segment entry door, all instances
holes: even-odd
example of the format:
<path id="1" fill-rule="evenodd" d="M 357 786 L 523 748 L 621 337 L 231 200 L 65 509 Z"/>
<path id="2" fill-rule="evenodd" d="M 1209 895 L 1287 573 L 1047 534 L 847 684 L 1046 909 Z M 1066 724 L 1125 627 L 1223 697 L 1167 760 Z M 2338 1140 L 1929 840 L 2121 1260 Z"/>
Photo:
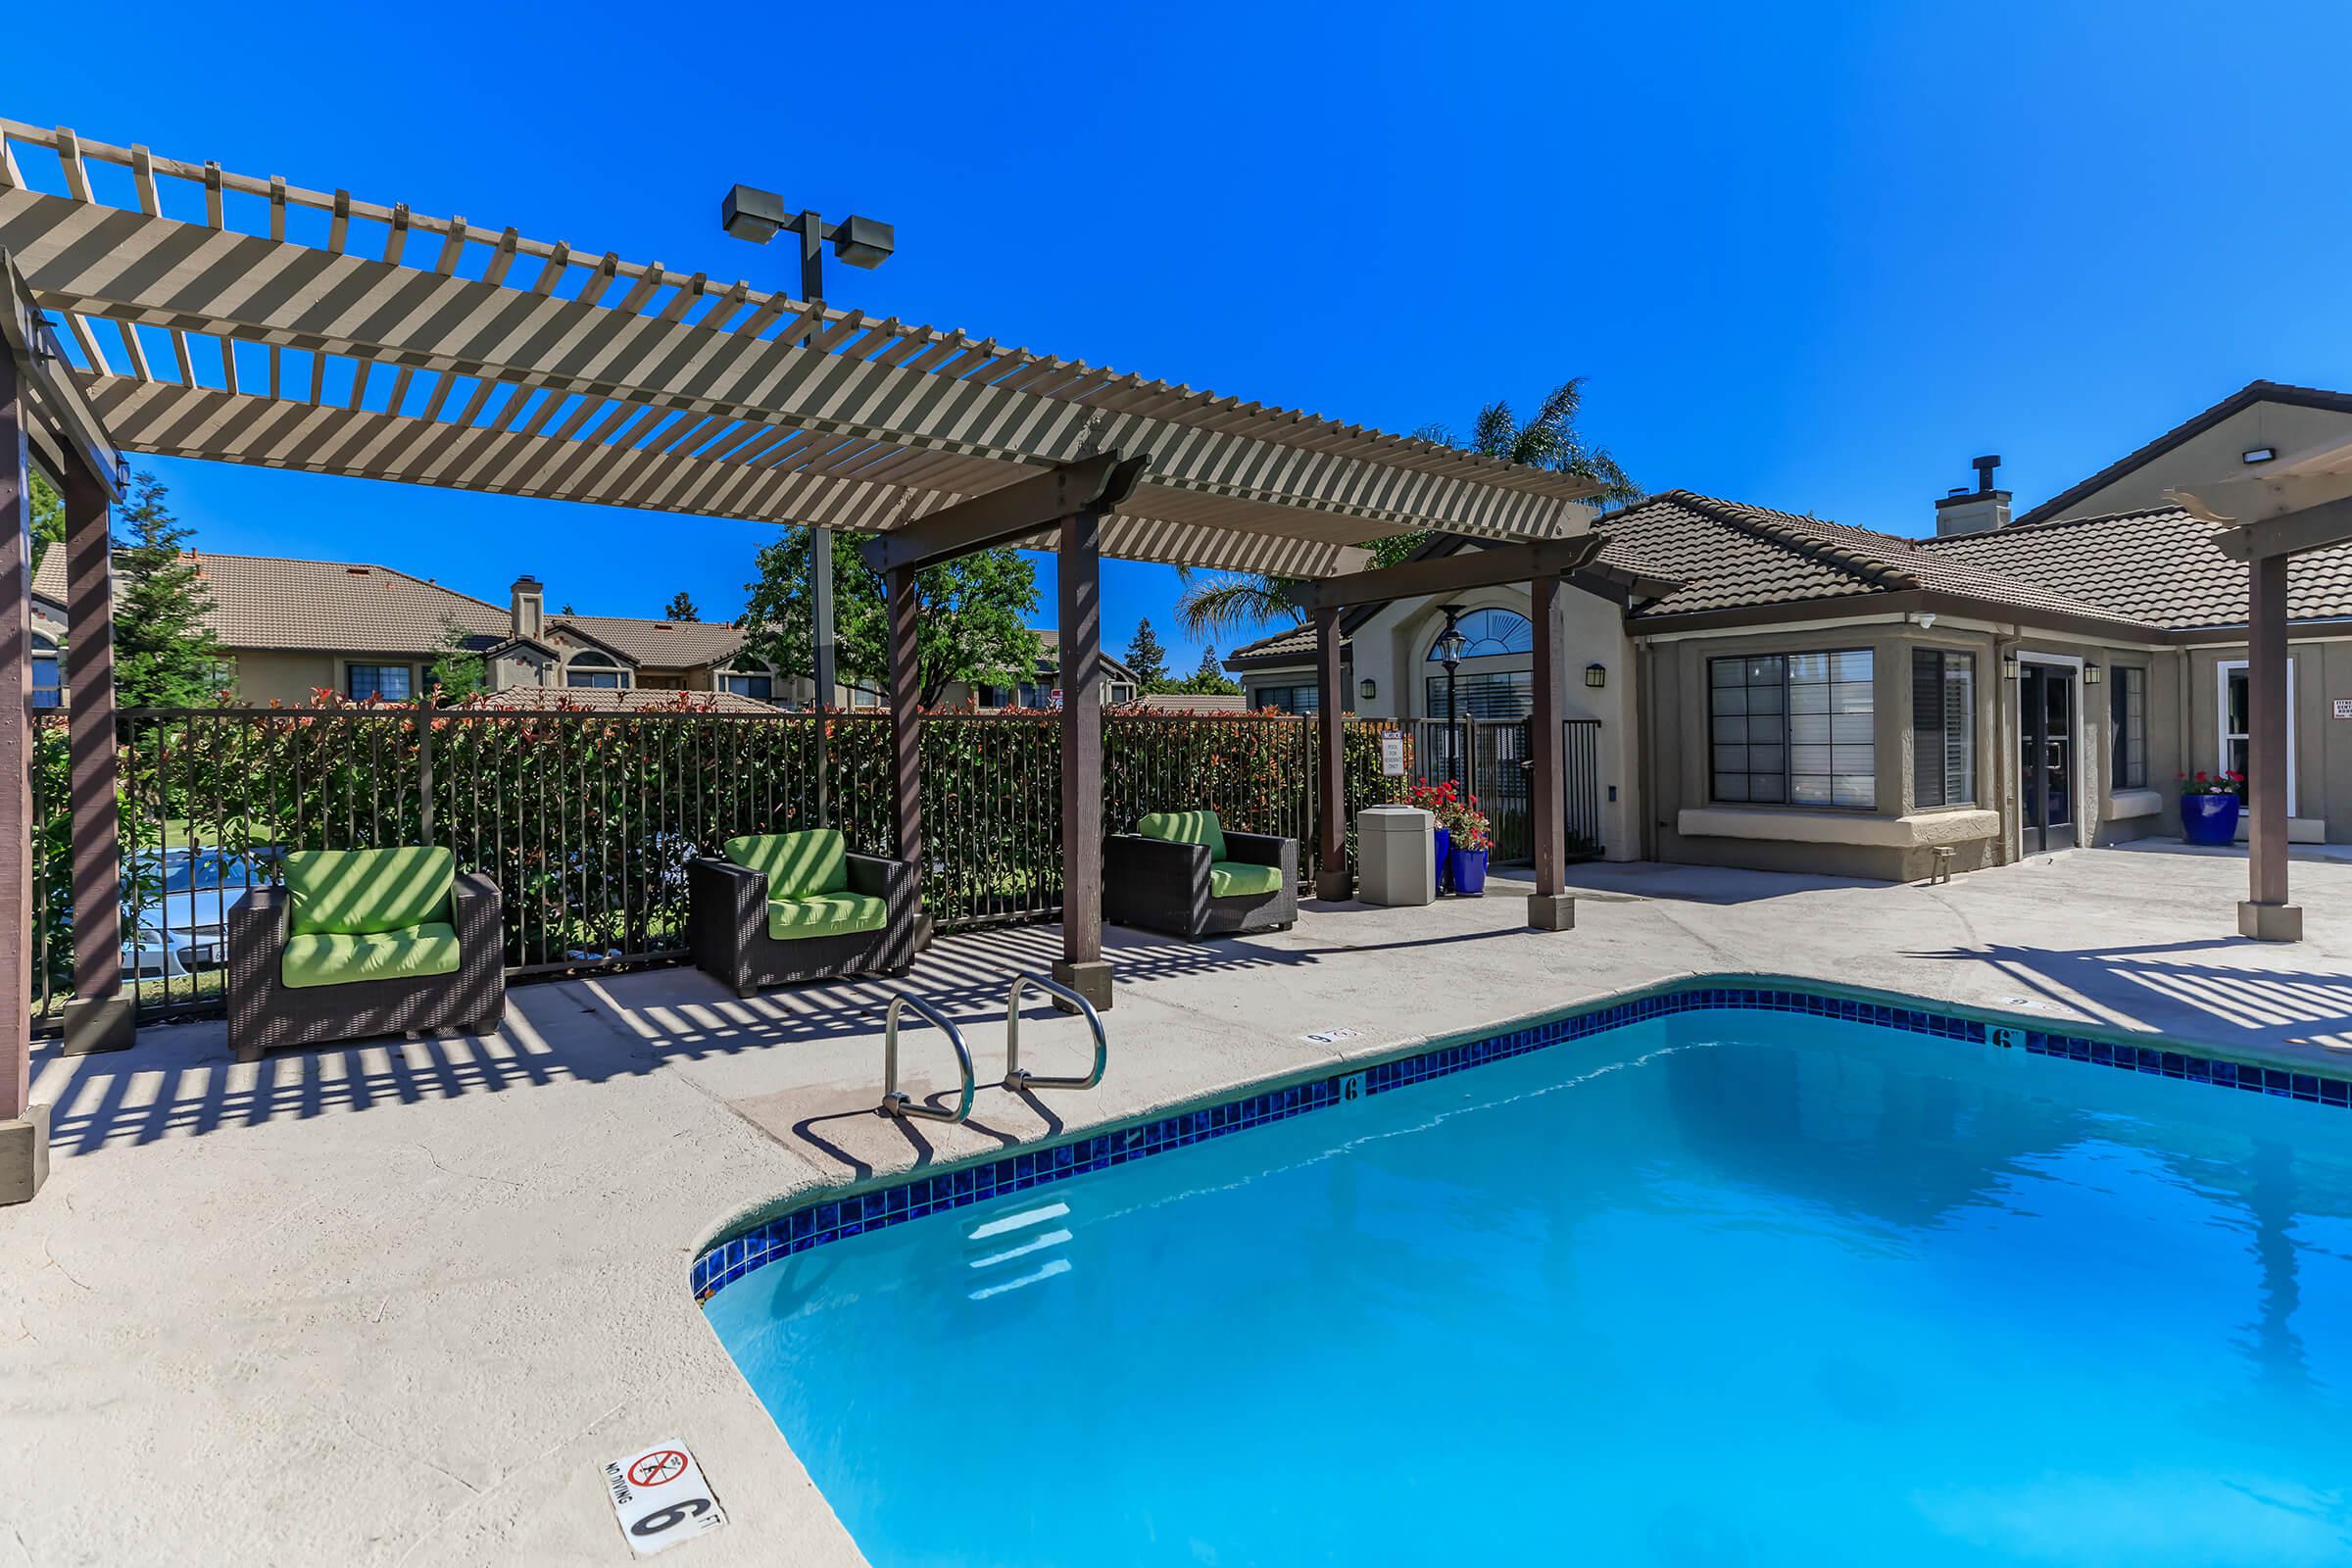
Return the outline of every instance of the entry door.
<path id="1" fill-rule="evenodd" d="M 2076 717 L 2076 673 L 2073 669 L 2026 662 L 2020 677 L 2022 842 L 2026 854 L 2074 847 L 2077 789 Z"/>

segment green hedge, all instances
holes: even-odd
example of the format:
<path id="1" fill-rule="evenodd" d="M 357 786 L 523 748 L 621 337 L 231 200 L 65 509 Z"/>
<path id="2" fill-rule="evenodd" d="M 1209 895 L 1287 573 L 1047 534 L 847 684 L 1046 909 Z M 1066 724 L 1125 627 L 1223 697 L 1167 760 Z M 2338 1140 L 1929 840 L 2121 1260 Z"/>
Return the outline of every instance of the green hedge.
<path id="1" fill-rule="evenodd" d="M 811 715 L 602 714 L 359 706 L 320 709 L 130 713 L 123 719 L 121 801 L 125 862 L 139 872 L 126 892 L 125 916 L 171 922 L 170 946 L 186 938 L 189 899 L 164 896 L 160 873 L 194 852 L 228 851 L 240 885 L 195 895 L 195 920 L 239 897 L 244 876 L 268 877 L 270 848 L 352 848 L 422 842 L 429 803 L 433 841 L 453 847 L 464 869 L 490 872 L 503 890 L 509 964 L 525 969 L 671 956 L 682 947 L 686 861 L 737 833 L 790 830 L 818 822 L 817 719 Z M 1059 901 L 1060 722 L 1057 713 L 932 715 L 921 728 L 924 905 L 942 929 L 1054 916 Z M 1208 807 L 1235 829 L 1298 838 L 1303 875 L 1313 874 L 1316 749 L 1313 719 L 1274 714 L 1213 716 L 1119 711 L 1104 717 L 1104 822 L 1122 832 L 1145 810 Z M 896 854 L 887 720 L 876 714 L 840 714 L 824 720 L 831 819 L 865 853 Z M 69 971 L 63 728 L 46 721 L 39 736 L 42 932 L 48 972 L 62 997 Z M 1346 740 L 1348 811 L 1402 797 L 1405 780 L 1380 774 L 1379 723 L 1350 720 Z M 141 988 L 147 1011 L 217 1005 L 217 986 L 201 974 Z"/>

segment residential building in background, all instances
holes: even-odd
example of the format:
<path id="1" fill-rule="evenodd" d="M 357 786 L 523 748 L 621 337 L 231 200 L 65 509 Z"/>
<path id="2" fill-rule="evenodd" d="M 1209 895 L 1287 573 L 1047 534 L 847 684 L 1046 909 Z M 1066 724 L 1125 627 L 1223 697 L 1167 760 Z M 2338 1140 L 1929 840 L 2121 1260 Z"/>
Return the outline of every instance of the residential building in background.
<path id="1" fill-rule="evenodd" d="M 1560 599 L 1558 634 L 1573 718 L 1600 719 L 1599 777 L 1609 856 L 1912 880 L 1944 863 L 1964 870 L 2074 846 L 2175 833 L 2179 773 L 2245 771 L 2248 738 L 2247 570 L 2213 548 L 2219 527 L 2169 503 L 2166 493 L 2352 435 L 2352 395 L 2257 382 L 2020 517 L 1994 480 L 1998 458 L 1979 459 L 1978 481 L 1936 500 L 1933 534 L 1912 538 L 1680 491 L 1653 497 L 1596 520 L 1609 543 Z M 2352 546 L 2298 557 L 2290 580 L 2289 835 L 2298 842 L 2352 842 Z M 1446 716 L 1443 605 L 1419 599 L 1348 615 L 1343 688 L 1357 714 L 1426 720 Z M 1462 595 L 1453 701 L 1461 717 L 1523 718 L 1530 712 L 1533 634 L 1524 589 Z M 1306 712 L 1316 705 L 1311 634 L 1298 627 L 1238 648 L 1227 661 L 1255 706 Z M 1448 538 L 1428 551 L 1484 548 Z"/>
<path id="2" fill-rule="evenodd" d="M 320 689 L 351 700 L 410 701 L 424 693 L 452 624 L 463 630 L 466 649 L 482 657 L 489 693 L 511 704 L 563 697 L 616 709 L 657 705 L 683 693 L 705 694 L 718 706 L 806 705 L 811 692 L 807 677 L 787 677 L 742 655 L 742 632 L 727 624 L 547 612 L 543 583 L 529 574 L 515 579 L 504 608 L 380 564 L 191 552 L 215 604 L 207 621 L 223 652 L 223 688 L 243 704 L 308 704 Z M 52 549 L 42 561 L 34 591 L 46 610 L 35 632 L 55 645 L 65 642 L 63 551 Z M 844 685 L 836 691 L 839 706 L 873 706 L 878 695 Z"/>

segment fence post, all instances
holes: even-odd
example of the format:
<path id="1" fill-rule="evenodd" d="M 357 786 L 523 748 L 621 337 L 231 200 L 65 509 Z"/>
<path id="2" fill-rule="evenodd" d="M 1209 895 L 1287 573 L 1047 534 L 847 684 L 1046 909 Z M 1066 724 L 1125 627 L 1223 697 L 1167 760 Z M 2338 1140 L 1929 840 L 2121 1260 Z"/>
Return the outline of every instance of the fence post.
<path id="1" fill-rule="evenodd" d="M 415 721 L 417 726 L 419 815 L 421 844 L 430 849 L 435 843 L 433 742 L 433 728 L 428 699 L 419 701 Z"/>

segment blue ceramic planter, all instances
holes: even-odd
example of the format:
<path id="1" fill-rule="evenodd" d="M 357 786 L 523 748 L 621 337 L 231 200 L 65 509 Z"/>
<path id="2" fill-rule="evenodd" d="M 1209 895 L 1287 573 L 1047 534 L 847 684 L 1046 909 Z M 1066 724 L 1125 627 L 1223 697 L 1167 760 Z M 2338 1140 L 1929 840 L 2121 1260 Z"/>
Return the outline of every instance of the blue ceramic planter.
<path id="1" fill-rule="evenodd" d="M 1450 831 L 1441 825 L 1433 829 L 1435 877 L 1438 892 L 1442 894 L 1450 890 Z"/>
<path id="2" fill-rule="evenodd" d="M 1490 856 L 1489 850 L 1451 849 L 1449 857 L 1452 888 L 1458 896 L 1473 897 L 1483 896 Z"/>
<path id="3" fill-rule="evenodd" d="M 2188 844 L 2211 847 L 2227 847 L 2234 842 L 2241 807 L 2238 797 L 2232 793 L 2204 795 L 2182 795 L 2180 801 L 2183 838 Z"/>

